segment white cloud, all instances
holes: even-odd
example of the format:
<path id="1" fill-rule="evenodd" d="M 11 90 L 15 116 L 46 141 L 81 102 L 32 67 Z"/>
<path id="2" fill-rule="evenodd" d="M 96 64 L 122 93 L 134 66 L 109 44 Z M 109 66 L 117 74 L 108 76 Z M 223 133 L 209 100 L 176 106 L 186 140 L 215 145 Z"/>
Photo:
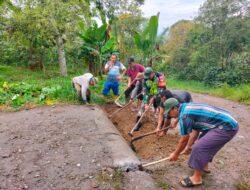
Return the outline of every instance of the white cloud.
<path id="1" fill-rule="evenodd" d="M 168 27 L 170 26 L 179 20 L 184 19 L 192 19 L 197 15 L 199 8 L 205 0 L 153 0 L 146 0 L 144 5 L 141 7 L 145 17 L 149 17 L 153 15 L 155 15 L 159 12 L 160 12 L 159 25 L 159 31 L 161 31 L 164 27 Z"/>

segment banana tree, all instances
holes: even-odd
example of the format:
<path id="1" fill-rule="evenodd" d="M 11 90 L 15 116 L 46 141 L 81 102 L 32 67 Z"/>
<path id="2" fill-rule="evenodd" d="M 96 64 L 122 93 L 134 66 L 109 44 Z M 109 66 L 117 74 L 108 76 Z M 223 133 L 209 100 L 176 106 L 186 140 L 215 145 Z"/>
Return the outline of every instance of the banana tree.
<path id="1" fill-rule="evenodd" d="M 82 45 L 80 57 L 83 57 L 86 62 L 88 63 L 89 71 L 100 75 L 102 74 L 104 60 L 105 62 L 112 52 L 116 51 L 116 47 L 117 43 L 115 38 L 114 37 L 110 37 L 110 28 L 107 24 L 103 24 L 99 28 L 95 22 L 93 25 L 86 29 L 82 23 L 81 26 L 81 32 L 79 33 L 78 34 L 83 41 L 83 45 Z"/>
<path id="2" fill-rule="evenodd" d="M 152 60 L 154 51 L 155 49 L 157 38 L 158 24 L 159 12 L 158 14 L 150 17 L 149 21 L 144 30 L 142 33 L 137 33 L 134 37 L 135 43 L 138 49 L 140 49 L 143 53 L 143 62 L 145 63 L 149 61 L 150 60 Z"/>

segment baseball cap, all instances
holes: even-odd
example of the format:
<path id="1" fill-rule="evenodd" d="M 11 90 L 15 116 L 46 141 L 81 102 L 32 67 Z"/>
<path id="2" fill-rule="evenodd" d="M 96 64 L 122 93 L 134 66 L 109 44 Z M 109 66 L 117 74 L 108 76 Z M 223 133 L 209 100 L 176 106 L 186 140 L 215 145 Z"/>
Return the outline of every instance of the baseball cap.
<path id="1" fill-rule="evenodd" d="M 144 71 L 144 78 L 147 79 L 148 79 L 153 71 L 154 70 L 150 67 L 146 67 Z"/>
<path id="2" fill-rule="evenodd" d="M 164 113 L 165 116 L 168 115 L 169 111 L 174 107 L 178 105 L 179 105 L 179 103 L 177 99 L 173 98 L 168 98 L 170 99 L 167 99 L 164 103 L 165 112 Z"/>

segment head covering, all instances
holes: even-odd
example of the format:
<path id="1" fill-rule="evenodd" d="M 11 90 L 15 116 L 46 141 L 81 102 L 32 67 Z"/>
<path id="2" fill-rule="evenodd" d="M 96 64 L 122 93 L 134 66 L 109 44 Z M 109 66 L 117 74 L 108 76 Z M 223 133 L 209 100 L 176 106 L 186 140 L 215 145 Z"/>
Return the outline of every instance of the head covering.
<path id="1" fill-rule="evenodd" d="M 164 115 L 168 115 L 169 111 L 174 107 L 179 105 L 179 103 L 177 99 L 173 98 L 171 98 L 167 99 L 164 103 L 164 106 L 165 110 Z"/>
<path id="2" fill-rule="evenodd" d="M 147 79 L 148 79 L 153 71 L 154 70 L 150 67 L 146 67 L 144 71 L 144 78 Z"/>
<path id="3" fill-rule="evenodd" d="M 89 80 L 92 80 L 94 83 L 95 86 L 99 81 L 97 77 L 93 77 Z"/>
<path id="4" fill-rule="evenodd" d="M 134 62 L 134 58 L 133 57 L 129 57 L 127 61 L 128 63 L 129 64 Z"/>

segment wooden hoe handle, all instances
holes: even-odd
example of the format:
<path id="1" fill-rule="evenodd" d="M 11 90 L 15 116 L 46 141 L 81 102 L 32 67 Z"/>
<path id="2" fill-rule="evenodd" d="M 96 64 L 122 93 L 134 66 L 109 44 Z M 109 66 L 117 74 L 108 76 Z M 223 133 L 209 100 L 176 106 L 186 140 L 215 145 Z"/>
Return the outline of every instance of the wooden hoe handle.
<path id="1" fill-rule="evenodd" d="M 159 161 L 155 161 L 145 164 L 143 164 L 142 167 L 145 167 L 157 164 L 162 162 L 165 161 L 169 160 L 169 157 L 166 157 L 166 158 L 158 160 Z"/>

